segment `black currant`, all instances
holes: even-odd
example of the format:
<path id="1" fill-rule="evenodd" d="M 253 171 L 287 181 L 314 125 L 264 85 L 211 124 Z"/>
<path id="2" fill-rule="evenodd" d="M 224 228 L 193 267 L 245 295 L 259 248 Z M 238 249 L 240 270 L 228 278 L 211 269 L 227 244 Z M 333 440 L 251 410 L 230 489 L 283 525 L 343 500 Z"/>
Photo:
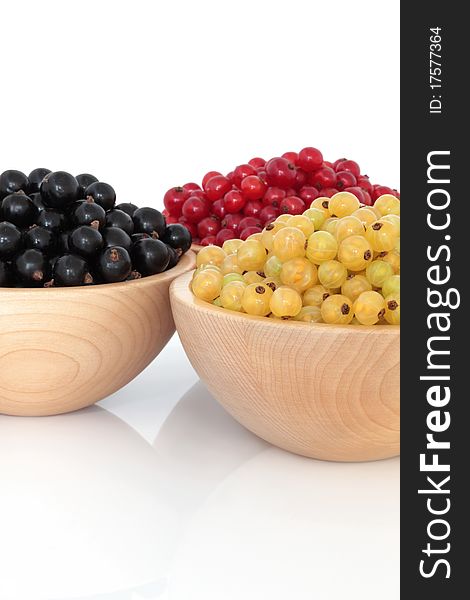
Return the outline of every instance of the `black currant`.
<path id="1" fill-rule="evenodd" d="M 103 239 L 104 243 L 104 247 L 119 246 L 125 248 L 129 252 L 132 246 L 132 241 L 129 235 L 124 231 L 116 227 L 105 227 L 101 232 Z"/>
<path id="2" fill-rule="evenodd" d="M 35 249 L 49 255 L 55 251 L 57 247 L 57 240 L 53 230 L 38 226 L 34 226 L 23 234 L 23 244 L 26 249 Z"/>
<path id="3" fill-rule="evenodd" d="M 58 258 L 54 264 L 53 273 L 53 281 L 55 286 L 63 287 L 66 286 L 78 286 L 92 283 L 92 280 L 87 263 L 82 257 L 71 254 L 67 254 Z"/>
<path id="4" fill-rule="evenodd" d="M 28 227 L 35 223 L 38 212 L 36 207 L 28 196 L 21 192 L 6 196 L 3 200 L 1 209 L 4 220 L 8 221 L 21 228 Z"/>
<path id="5" fill-rule="evenodd" d="M 171 224 L 167 226 L 167 227 L 161 239 L 170 246 L 175 249 L 181 250 L 182 253 L 186 252 L 191 246 L 192 242 L 192 238 L 190 233 L 183 225 L 179 224 Z"/>
<path id="6" fill-rule="evenodd" d="M 10 268 L 8 264 L 0 261 L 0 287 L 7 287 L 9 284 L 11 279 Z"/>
<path id="7" fill-rule="evenodd" d="M 112 210 L 115 204 L 116 194 L 113 188 L 109 184 L 102 182 L 94 182 L 86 188 L 85 192 L 85 196 L 87 199 L 90 198 L 96 203 L 103 207 L 105 211 Z"/>
<path id="8" fill-rule="evenodd" d="M 79 204 L 72 213 L 72 220 L 76 226 L 87 225 L 100 229 L 105 226 L 106 220 L 106 214 L 104 209 L 98 204 L 93 201 L 84 201 Z"/>
<path id="9" fill-rule="evenodd" d="M 109 283 L 121 282 L 127 279 L 131 273 L 132 267 L 131 259 L 127 250 L 121 247 L 109 247 L 102 252 L 97 262 L 99 272 L 104 282 Z"/>
<path id="10" fill-rule="evenodd" d="M 114 209 L 106 213 L 106 226 L 119 228 L 125 231 L 128 235 L 132 235 L 134 231 L 134 224 L 132 218 L 126 213 L 120 210 Z"/>
<path id="11" fill-rule="evenodd" d="M 64 213 L 62 212 L 50 209 L 46 209 L 41 211 L 40 211 L 36 219 L 36 224 L 43 227 L 50 229 L 56 232 L 63 231 L 68 227 L 68 221 Z"/>
<path id="12" fill-rule="evenodd" d="M 35 249 L 28 249 L 19 253 L 15 258 L 13 264 L 17 280 L 23 285 L 36 287 L 43 286 L 47 279 L 49 264 L 43 253 Z"/>
<path id="13" fill-rule="evenodd" d="M 134 243 L 142 239 L 150 239 L 151 237 L 149 234 L 145 233 L 134 233 L 133 235 L 132 233 L 131 239 L 132 243 Z"/>
<path id="14" fill-rule="evenodd" d="M 48 169 L 44 168 L 37 168 L 30 173 L 28 177 L 29 184 L 27 193 L 30 195 L 34 193 L 39 193 L 41 183 L 45 176 L 52 172 Z"/>
<path id="15" fill-rule="evenodd" d="M 170 246 L 170 245 L 166 244 L 169 252 L 170 258 L 169 262 L 166 268 L 166 270 L 168 270 L 172 268 L 178 264 L 180 255 L 177 251 L 177 250 Z"/>
<path id="16" fill-rule="evenodd" d="M 16 170 L 7 170 L 0 175 L 0 200 L 7 196 L 16 192 L 23 191 L 25 194 L 28 190 L 29 181 L 26 175 L 20 171 Z"/>
<path id="17" fill-rule="evenodd" d="M 154 237 L 161 238 L 164 234 L 166 226 L 165 219 L 161 212 L 155 209 L 147 207 L 137 209 L 134 213 L 133 220 L 136 233 L 146 233 Z"/>
<path id="18" fill-rule="evenodd" d="M 98 182 L 98 179 L 93 175 L 86 173 L 75 176 L 79 186 L 79 198 L 85 199 L 85 191 L 87 187 L 94 183 Z"/>
<path id="19" fill-rule="evenodd" d="M 69 243 L 69 232 L 62 232 L 57 235 L 59 236 L 58 237 L 57 242 L 58 250 L 61 255 L 64 254 L 70 253 L 71 251 Z"/>
<path id="20" fill-rule="evenodd" d="M 14 224 L 7 222 L 0 222 L 0 260 L 8 260 L 18 252 L 22 244 L 22 237 L 21 232 Z"/>
<path id="21" fill-rule="evenodd" d="M 36 207 L 38 212 L 44 210 L 45 208 L 44 204 L 43 204 L 41 196 L 39 192 L 35 192 L 37 193 L 31 193 L 29 196 L 32 202 Z"/>
<path id="22" fill-rule="evenodd" d="M 139 208 L 135 205 L 131 203 L 122 203 L 114 207 L 118 210 L 119 210 L 123 211 L 131 217 L 133 217 L 134 212 Z"/>
<path id="23" fill-rule="evenodd" d="M 80 226 L 71 232 L 69 236 L 69 246 L 72 253 L 79 255 L 88 260 L 93 259 L 96 257 L 103 247 L 103 239 L 100 232 L 95 228 L 88 226 Z"/>
<path id="24" fill-rule="evenodd" d="M 159 240 L 150 238 L 140 240 L 135 243 L 132 250 L 133 261 L 133 265 L 135 269 L 144 276 L 156 274 L 165 271 L 170 261 L 170 253 L 166 244 Z"/>
<path id="25" fill-rule="evenodd" d="M 79 186 L 77 181 L 73 175 L 63 171 L 57 171 L 46 175 L 41 183 L 40 190 L 43 202 L 46 207 L 60 209 L 65 209 L 78 199 L 79 195 Z"/>

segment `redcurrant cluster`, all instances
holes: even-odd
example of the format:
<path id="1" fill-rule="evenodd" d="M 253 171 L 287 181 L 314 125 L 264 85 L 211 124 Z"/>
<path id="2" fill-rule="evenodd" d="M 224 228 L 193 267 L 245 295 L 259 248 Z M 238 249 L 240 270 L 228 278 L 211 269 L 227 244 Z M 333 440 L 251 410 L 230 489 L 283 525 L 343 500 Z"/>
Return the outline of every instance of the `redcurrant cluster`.
<path id="1" fill-rule="evenodd" d="M 331 197 L 339 191 L 348 191 L 355 195 L 362 205 L 371 206 L 381 195 L 391 194 L 399 198 L 398 191 L 386 186 L 372 184 L 367 175 L 363 175 L 357 162 L 343 158 L 332 162 L 325 161 L 321 152 L 314 147 L 307 147 L 298 152 L 289 152 L 267 161 L 261 158 L 254 158 L 225 175 L 215 171 L 208 172 L 204 177 L 201 186 L 191 183 L 169 189 L 164 196 L 164 214 L 168 223 L 181 223 L 190 231 L 194 242 L 206 246 L 212 244 L 222 246 L 226 240 L 239 238 L 245 240 L 252 234 L 260 232 L 281 214 L 300 215 L 319 197 Z"/>

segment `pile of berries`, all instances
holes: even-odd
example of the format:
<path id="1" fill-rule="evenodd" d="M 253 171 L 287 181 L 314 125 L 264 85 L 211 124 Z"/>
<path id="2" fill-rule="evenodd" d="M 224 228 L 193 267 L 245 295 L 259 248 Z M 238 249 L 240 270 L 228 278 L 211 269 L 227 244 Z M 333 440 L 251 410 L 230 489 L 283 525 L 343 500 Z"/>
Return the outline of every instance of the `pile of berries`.
<path id="1" fill-rule="evenodd" d="M 372 206 L 380 195 L 389 194 L 399 198 L 399 193 L 386 186 L 372 184 L 367 175 L 362 175 L 359 165 L 354 160 L 340 159 L 332 163 L 324 160 L 321 152 L 317 148 L 307 147 L 298 152 L 289 152 L 267 161 L 261 158 L 253 158 L 248 163 L 237 166 L 234 170 L 225 176 L 216 171 L 207 172 L 202 181 L 202 187 L 192 182 L 169 190 L 164 195 L 165 215 L 169 223 L 181 223 L 189 229 L 195 243 L 205 246 L 212 244 L 222 246 L 226 240 L 239 238 L 245 241 L 251 234 L 259 232 L 282 214 L 301 215 L 317 197 L 331 197 L 339 191 L 347 191 L 355 195 L 362 205 Z"/>
<path id="2" fill-rule="evenodd" d="M 197 256 L 197 267 L 191 283 L 192 291 L 198 298 L 227 309 L 253 315 L 315 323 L 375 325 L 376 324 L 400 324 L 400 200 L 393 195 L 388 194 L 380 196 L 373 206 L 362 206 L 356 196 L 349 192 L 338 192 L 330 198 L 318 197 L 302 215 L 281 215 L 261 232 L 254 233 L 245 240 L 231 239 L 224 242 L 222 248 L 215 245 L 202 248 Z"/>
<path id="3" fill-rule="evenodd" d="M 167 225 L 162 213 L 152 208 L 140 208 L 130 203 L 115 205 L 116 195 L 113 187 L 88 174 L 82 174 L 75 177 L 63 171 L 53 172 L 46 169 L 35 169 L 28 176 L 17 170 L 4 171 L 0 176 L 0 287 L 33 287 L 74 286 L 125 281 L 159 273 L 175 266 L 181 255 L 191 247 L 191 234 L 180 224 Z"/>

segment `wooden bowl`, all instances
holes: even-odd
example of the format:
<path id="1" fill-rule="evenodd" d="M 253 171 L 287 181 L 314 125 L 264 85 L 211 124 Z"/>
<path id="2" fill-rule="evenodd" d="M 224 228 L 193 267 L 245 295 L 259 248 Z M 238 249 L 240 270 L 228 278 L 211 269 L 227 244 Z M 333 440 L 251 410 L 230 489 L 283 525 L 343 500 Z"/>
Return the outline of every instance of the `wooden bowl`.
<path id="1" fill-rule="evenodd" d="M 161 274 L 130 282 L 71 288 L 29 289 L 0 288 L 0 413 L 15 415 L 50 415 L 68 412 L 88 406 L 113 393 L 131 381 L 159 354 L 175 330 L 170 307 L 168 289 L 174 278 L 195 267 L 195 255 L 189 251 L 173 269 Z"/>
<path id="2" fill-rule="evenodd" d="M 219 308 L 195 298 L 190 289 L 191 272 L 172 282 L 170 297 L 177 330 L 191 363 L 212 394 L 237 421 L 262 438 L 281 448 L 309 457 L 339 461 L 361 461 L 387 458 L 399 454 L 399 365 L 399 326 L 336 326 L 324 324 L 284 323 L 272 319 L 249 316 Z"/>

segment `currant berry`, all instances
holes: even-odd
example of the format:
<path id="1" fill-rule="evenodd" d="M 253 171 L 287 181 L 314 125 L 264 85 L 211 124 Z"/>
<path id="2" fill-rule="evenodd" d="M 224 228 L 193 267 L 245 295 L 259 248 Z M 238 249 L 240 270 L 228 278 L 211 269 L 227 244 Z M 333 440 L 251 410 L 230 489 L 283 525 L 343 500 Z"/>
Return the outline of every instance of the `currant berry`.
<path id="1" fill-rule="evenodd" d="M 106 183 L 102 182 L 94 182 L 86 188 L 85 193 L 86 200 L 90 198 L 96 203 L 102 207 L 105 211 L 109 211 L 113 209 L 115 204 L 116 198 L 116 194 L 114 188 L 110 185 Z"/>
<path id="2" fill-rule="evenodd" d="M 222 175 L 216 175 L 208 180 L 203 187 L 207 195 L 208 199 L 212 202 L 219 199 L 223 198 L 227 192 L 229 192 L 232 186 L 231 182 L 227 178 Z"/>
<path id="3" fill-rule="evenodd" d="M 265 182 L 256 175 L 250 175 L 241 180 L 241 190 L 244 197 L 248 200 L 260 200 L 264 195 L 267 190 L 267 186 Z"/>
<path id="4" fill-rule="evenodd" d="M 372 290 L 372 286 L 368 280 L 363 274 L 357 273 L 353 273 L 348 276 L 346 280 L 341 287 L 341 294 L 345 295 L 353 302 L 364 292 Z"/>
<path id="5" fill-rule="evenodd" d="M 25 193 L 28 191 L 29 183 L 27 176 L 19 170 L 7 170 L 0 175 L 0 201 L 7 196 L 14 193 L 22 191 Z"/>
<path id="6" fill-rule="evenodd" d="M 338 192 L 330 198 L 328 208 L 330 216 L 335 216 L 339 218 L 350 215 L 361 206 L 360 205 L 359 201 L 355 195 L 346 191 L 342 192 Z"/>
<path id="7" fill-rule="evenodd" d="M 95 228 L 87 226 L 80 226 L 71 232 L 69 236 L 69 246 L 72 252 L 73 253 L 83 257 L 86 260 L 90 260 L 96 257 L 103 247 L 103 239 L 100 232 Z"/>
<path id="8" fill-rule="evenodd" d="M 221 228 L 220 222 L 217 218 L 213 217 L 206 217 L 200 221 L 197 225 L 197 230 L 199 238 L 205 238 L 209 236 L 216 236 Z"/>
<path id="9" fill-rule="evenodd" d="M 210 213 L 208 205 L 206 201 L 198 196 L 192 196 L 184 202 L 182 209 L 182 213 L 185 218 L 190 222 L 196 224 L 203 219 L 209 216 Z"/>
<path id="10" fill-rule="evenodd" d="M 300 151 L 296 163 L 300 168 L 307 172 L 312 172 L 321 167 L 323 162 L 323 158 L 322 154 L 318 149 L 311 147 L 306 147 Z"/>
<path id="11" fill-rule="evenodd" d="M 130 236 L 126 232 L 121 229 L 114 227 L 105 227 L 101 232 L 103 240 L 103 247 L 106 248 L 117 246 L 121 247 L 125 249 L 130 252 L 133 243 Z"/>
<path id="12" fill-rule="evenodd" d="M 259 316 L 267 316 L 271 311 L 270 306 L 270 302 L 273 292 L 269 286 L 260 282 L 255 282 L 246 286 L 242 297 L 242 308 L 247 314 Z"/>
<path id="13" fill-rule="evenodd" d="M 373 254 L 370 244 L 362 235 L 352 235 L 341 241 L 338 252 L 338 259 L 348 270 L 356 272 L 362 271 L 372 262 Z"/>
<path id="14" fill-rule="evenodd" d="M 321 313 L 323 321 L 330 324 L 346 324 L 350 323 L 354 316 L 353 307 L 352 303 L 349 298 L 341 294 L 334 294 L 327 297 L 321 305 Z"/>
<path id="15" fill-rule="evenodd" d="M 137 233 L 145 233 L 155 237 L 162 237 L 164 234 L 166 226 L 165 219 L 160 211 L 148 207 L 144 207 L 136 210 L 132 218 L 134 225 L 134 231 Z"/>
<path id="16" fill-rule="evenodd" d="M 284 158 L 272 158 L 266 165 L 266 173 L 267 181 L 270 186 L 274 186 L 282 188 L 287 188 L 291 186 L 295 183 L 296 173 L 295 165 Z"/>
<path id="17" fill-rule="evenodd" d="M 0 261 L 6 261 L 10 259 L 18 252 L 21 247 L 22 241 L 21 231 L 13 224 L 9 222 L 0 222 Z"/>
<path id="18" fill-rule="evenodd" d="M 306 248 L 306 238 L 303 232 L 299 229 L 292 227 L 283 227 L 273 236 L 273 245 L 272 249 L 274 254 L 283 262 L 284 262 L 293 258 L 304 257 Z"/>
<path id="19" fill-rule="evenodd" d="M 298 315 L 302 308 L 302 298 L 298 291 L 286 286 L 280 286 L 272 294 L 269 307 L 271 312 L 277 317 L 281 318 L 294 317 Z"/>
<path id="20" fill-rule="evenodd" d="M 225 194 L 223 202 L 224 207 L 226 213 L 237 213 L 241 211 L 244 207 L 246 202 L 246 198 L 240 191 L 236 190 L 231 190 Z"/>
<path id="21" fill-rule="evenodd" d="M 356 319 L 363 325 L 374 325 L 385 315 L 385 301 L 382 295 L 375 291 L 363 291 L 354 302 L 353 308 Z"/>
<path id="22" fill-rule="evenodd" d="M 334 170 L 328 167 L 322 167 L 310 173 L 309 179 L 309 183 L 313 186 L 320 190 L 324 188 L 333 188 L 336 186 L 337 180 L 336 174 Z"/>
<path id="23" fill-rule="evenodd" d="M 37 217 L 38 210 L 29 197 L 22 193 L 15 193 L 5 197 L 1 205 L 1 212 L 5 220 L 21 228 L 28 227 L 34 223 Z"/>
<path id="24" fill-rule="evenodd" d="M 147 238 L 149 239 L 143 239 L 135 243 L 132 250 L 133 264 L 134 268 L 143 276 L 153 275 L 165 271 L 169 263 L 170 257 L 167 245 L 158 239 Z"/>
<path id="25" fill-rule="evenodd" d="M 18 254 L 15 258 L 13 265 L 17 280 L 24 286 L 31 287 L 36 287 L 43 286 L 47 276 L 49 265 L 43 253 L 38 250 L 32 249 L 26 249 Z"/>
<path id="26" fill-rule="evenodd" d="M 338 250 L 338 244 L 334 236 L 330 233 L 326 231 L 317 231 L 309 236 L 306 252 L 306 257 L 314 264 L 319 265 L 322 263 L 335 258 Z"/>
<path id="27" fill-rule="evenodd" d="M 299 215 L 303 213 L 305 209 L 305 204 L 302 199 L 296 196 L 288 196 L 281 201 L 280 210 L 281 213 L 287 213 L 293 215 Z"/>
<path id="28" fill-rule="evenodd" d="M 58 171 L 47 174 L 43 179 L 41 183 L 40 190 L 42 200 L 45 206 L 51 208 L 64 210 L 79 198 L 79 184 L 74 176 L 64 171 Z"/>
<path id="29" fill-rule="evenodd" d="M 24 247 L 27 249 L 36 249 L 46 255 L 51 255 L 57 248 L 57 240 L 55 235 L 52 230 L 37 226 L 34 226 L 24 233 L 23 239 Z"/>
<path id="30" fill-rule="evenodd" d="M 123 247 L 110 247 L 104 249 L 99 256 L 97 262 L 97 266 L 99 274 L 105 283 L 115 283 L 125 281 L 131 273 L 132 269 L 131 259 L 129 253 Z M 149 239 L 136 243 L 139 244 L 146 242 L 153 242 L 161 244 L 166 247 L 163 243 L 156 240 Z M 169 261 L 169 254 L 166 248 L 167 258 L 167 265 Z M 140 269 L 136 269 L 143 275 L 144 274 Z"/>
<path id="31" fill-rule="evenodd" d="M 76 175 L 76 179 L 79 187 L 79 199 L 85 199 L 85 193 L 87 188 L 92 184 L 98 182 L 98 179 L 94 175 L 86 173 Z"/>
<path id="32" fill-rule="evenodd" d="M 35 168 L 28 176 L 28 186 L 27 193 L 28 195 L 39 192 L 41 183 L 45 176 L 52 172 L 48 169 L 44 168 Z"/>
<path id="33" fill-rule="evenodd" d="M 181 216 L 182 212 L 182 208 L 185 201 L 189 198 L 190 192 L 187 188 L 181 187 L 175 187 L 170 189 L 165 193 L 163 201 L 165 207 L 169 214 L 177 217 Z"/>
<path id="34" fill-rule="evenodd" d="M 106 211 L 99 205 L 92 201 L 84 201 L 79 204 L 72 213 L 72 221 L 76 226 L 87 225 L 100 229 L 105 226 L 106 220 Z"/>

